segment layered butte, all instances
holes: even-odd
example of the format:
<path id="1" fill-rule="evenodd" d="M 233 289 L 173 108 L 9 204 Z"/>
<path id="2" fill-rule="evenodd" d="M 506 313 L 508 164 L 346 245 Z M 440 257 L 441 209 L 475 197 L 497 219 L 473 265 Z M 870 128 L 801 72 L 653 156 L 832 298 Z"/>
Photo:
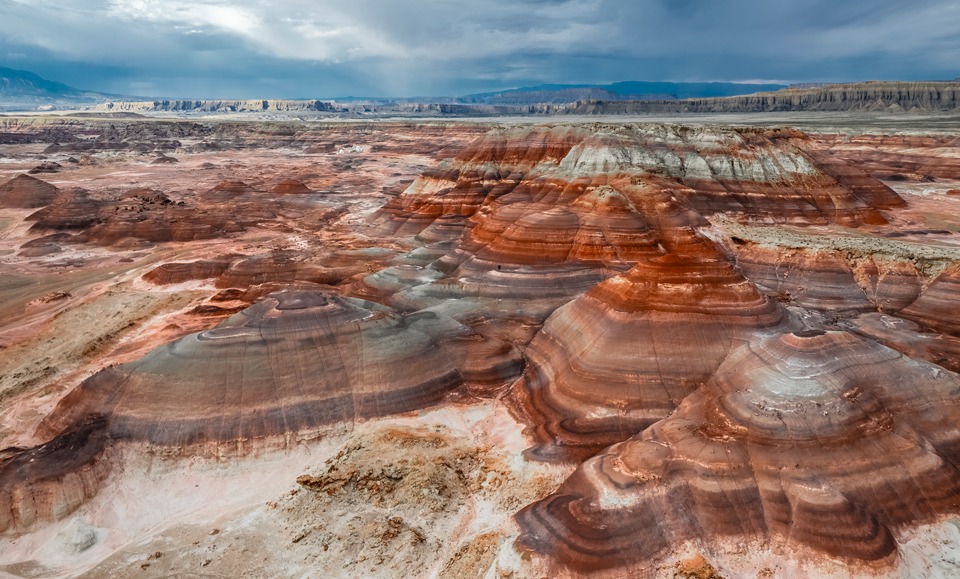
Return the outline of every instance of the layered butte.
<path id="1" fill-rule="evenodd" d="M 641 262 L 622 275 L 609 279 L 554 312 L 527 349 L 529 363 L 522 379 L 514 385 L 511 397 L 518 414 L 528 422 L 539 444 L 533 451 L 533 456 L 563 460 L 586 458 L 612 443 L 624 440 L 672 412 L 680 402 L 710 378 L 732 348 L 756 334 L 789 324 L 783 311 L 742 276 L 729 261 L 702 240 L 679 251 Z"/>
<path id="2" fill-rule="evenodd" d="M 668 187 L 671 194 L 705 215 L 720 212 L 749 218 L 782 222 L 859 224 L 883 219 L 876 210 L 900 205 L 903 201 L 886 186 L 850 164 L 815 156 L 803 150 L 802 134 L 786 131 L 739 131 L 664 125 L 630 125 L 593 130 L 567 127 L 497 130 L 465 149 L 452 162 L 449 169 L 422 177 L 380 212 L 397 233 L 422 231 L 439 217 L 453 215 L 469 217 L 500 196 L 519 189 L 536 198 L 575 184 L 578 179 L 594 179 L 603 175 L 629 174 L 660 188 Z"/>
<path id="3" fill-rule="evenodd" d="M 421 247 L 409 256 L 442 278 L 430 284 L 406 291 L 372 277 L 366 282 L 368 295 L 390 300 L 387 290 L 397 295 L 395 303 L 404 307 L 452 297 L 554 299 L 544 313 L 644 260 L 673 251 L 691 229 L 703 227 L 714 214 L 757 223 L 843 224 L 886 223 L 880 211 L 903 203 L 887 186 L 842 162 L 819 163 L 802 149 L 803 134 L 786 131 L 737 131 L 661 125 L 630 125 L 592 129 L 574 126 L 496 129 L 466 148 L 443 168 L 423 175 L 373 216 L 381 235 L 411 236 Z"/>

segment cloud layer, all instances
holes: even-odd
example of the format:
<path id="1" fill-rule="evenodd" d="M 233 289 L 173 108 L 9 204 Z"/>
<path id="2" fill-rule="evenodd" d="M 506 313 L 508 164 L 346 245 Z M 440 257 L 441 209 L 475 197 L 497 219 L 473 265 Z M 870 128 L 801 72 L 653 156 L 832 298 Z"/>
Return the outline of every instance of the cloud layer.
<path id="1" fill-rule="evenodd" d="M 960 75 L 960 5 L 953 0 L 904 1 L 752 0 L 709 1 L 705 0 L 414 0 L 403 2 L 391 0 L 0 0 L 0 64 L 36 72 L 80 87 L 119 93 L 167 96 L 220 97 L 456 94 L 543 82 L 611 82 L 621 80 L 745 80 L 832 81 L 877 78 L 953 78 Z"/>

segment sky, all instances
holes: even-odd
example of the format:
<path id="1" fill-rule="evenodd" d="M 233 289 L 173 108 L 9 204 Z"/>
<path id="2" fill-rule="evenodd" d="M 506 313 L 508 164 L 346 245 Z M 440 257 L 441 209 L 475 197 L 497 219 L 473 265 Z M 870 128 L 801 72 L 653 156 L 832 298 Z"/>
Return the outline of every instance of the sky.
<path id="1" fill-rule="evenodd" d="M 189 98 L 330 98 L 340 96 L 424 96 L 459 95 L 546 83 L 606 83 L 631 80 L 775 82 L 836 82 L 874 79 L 893 80 L 952 79 L 960 76 L 960 1 L 951 0 L 338 0 L 0 0 L 0 66 L 31 71 L 78 88 L 117 94 Z"/>

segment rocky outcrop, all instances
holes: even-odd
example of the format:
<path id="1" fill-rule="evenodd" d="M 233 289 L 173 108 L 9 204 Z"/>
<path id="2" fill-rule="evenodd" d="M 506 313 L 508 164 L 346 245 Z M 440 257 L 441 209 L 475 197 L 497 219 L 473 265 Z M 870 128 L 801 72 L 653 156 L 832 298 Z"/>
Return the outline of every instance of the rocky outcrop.
<path id="1" fill-rule="evenodd" d="M 559 196 L 571 194 L 564 189 L 582 184 L 601 184 L 599 177 L 605 175 L 626 177 L 627 183 L 664 191 L 702 214 L 725 213 L 760 220 L 805 223 L 842 223 L 851 225 L 885 222 L 877 210 L 902 205 L 902 200 L 884 184 L 841 162 L 819 164 L 793 142 L 789 133 L 682 127 L 666 125 L 619 127 L 600 127 L 590 133 L 566 127 L 496 131 L 463 150 L 446 172 L 424 175 L 379 213 L 395 233 L 420 232 L 440 217 L 469 217 L 504 194 L 524 192 L 535 201 L 552 194 Z"/>
<path id="2" fill-rule="evenodd" d="M 184 242 L 216 238 L 226 234 L 242 231 L 244 224 L 255 220 L 260 215 L 228 214 L 214 208 L 187 207 L 184 202 L 175 202 L 162 193 L 144 190 L 133 190 L 113 198 L 94 196 L 88 191 L 79 188 L 59 193 L 53 202 L 28 217 L 33 223 L 31 230 L 41 232 L 76 232 L 71 241 L 107 246 L 120 246 L 132 243 L 151 243 Z"/>
<path id="3" fill-rule="evenodd" d="M 908 135 L 902 134 L 880 135 L 856 135 L 822 134 L 813 138 L 810 153 L 821 162 L 837 159 L 875 178 L 895 182 L 910 182 L 927 183 L 942 179 L 960 179 L 960 157 L 955 153 L 960 144 L 960 137 L 953 135 Z"/>
<path id="4" fill-rule="evenodd" d="M 101 415 L 93 413 L 41 446 L 31 449 L 5 449 L 0 452 L 0 533 L 10 530 L 22 531 L 37 524 L 62 519 L 96 495 L 102 482 L 111 471 L 111 462 L 104 457 L 108 433 L 104 430 L 105 422 Z"/>
<path id="5" fill-rule="evenodd" d="M 303 194 L 312 192 L 310 188 L 306 186 L 303 182 L 295 179 L 290 179 L 280 182 L 271 189 L 271 192 L 279 195 L 296 194 Z"/>

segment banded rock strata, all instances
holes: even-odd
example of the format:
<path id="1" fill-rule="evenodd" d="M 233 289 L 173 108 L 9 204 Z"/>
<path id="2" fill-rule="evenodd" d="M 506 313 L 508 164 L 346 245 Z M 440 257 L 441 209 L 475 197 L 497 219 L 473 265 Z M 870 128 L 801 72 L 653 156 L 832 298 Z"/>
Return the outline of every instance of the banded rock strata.
<path id="1" fill-rule="evenodd" d="M 960 507 L 956 460 L 960 433 L 950 417 L 957 411 L 960 378 L 931 364 L 912 360 L 895 351 L 847 333 L 807 330 L 755 340 L 733 352 L 705 387 L 686 398 L 674 414 L 627 441 L 610 447 L 582 464 L 554 495 L 525 509 L 518 516 L 524 532 L 519 542 L 527 549 L 546 554 L 566 568 L 578 570 L 618 569 L 618 573 L 650 573 L 658 558 L 674 545 L 694 540 L 705 545 L 731 537 L 772 541 L 775 545 L 800 546 L 855 564 L 897 558 L 896 532 L 904 526 L 937 519 L 937 514 Z"/>
<path id="2" fill-rule="evenodd" d="M 0 467 L 0 480 L 5 481 L 0 496 L 0 529 L 23 529 L 43 517 L 57 519 L 95 493 L 98 480 L 78 479 L 75 470 L 97 472 L 106 442 L 137 441 L 167 447 L 195 447 L 200 454 L 214 448 L 242 455 L 264 443 L 322 427 L 419 409 L 439 403 L 458 389 L 505 382 L 518 373 L 521 359 L 510 347 L 491 343 L 451 320 L 427 312 L 402 316 L 375 304 L 308 290 L 276 293 L 211 329 L 163 346 L 135 362 L 101 371 L 74 389 L 45 420 L 42 429 L 54 434 L 53 443 L 9 458 Z M 80 452 L 75 440 L 83 439 Z"/>

